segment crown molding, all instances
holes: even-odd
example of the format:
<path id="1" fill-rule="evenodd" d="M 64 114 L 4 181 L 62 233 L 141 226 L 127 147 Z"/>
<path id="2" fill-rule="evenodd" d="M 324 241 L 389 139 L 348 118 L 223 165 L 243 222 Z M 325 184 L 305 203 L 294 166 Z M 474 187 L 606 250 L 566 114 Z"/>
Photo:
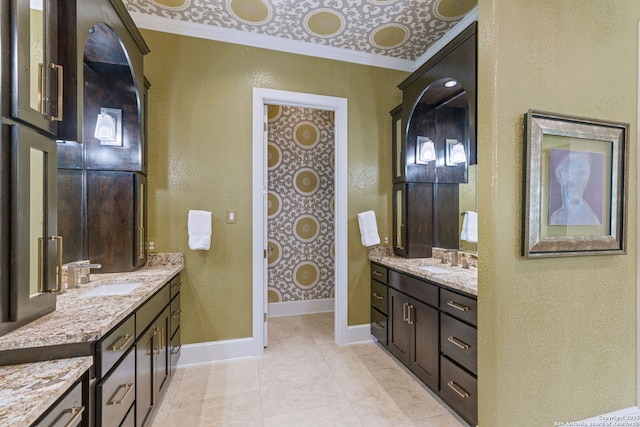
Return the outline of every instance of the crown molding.
<path id="1" fill-rule="evenodd" d="M 314 44 L 306 42 L 247 32 L 226 28 L 190 22 L 136 12 L 131 12 L 131 17 L 139 28 L 236 44 L 285 52 L 289 53 L 322 58 L 403 71 L 412 72 L 417 68 L 417 62 L 413 61 L 328 46 Z"/>

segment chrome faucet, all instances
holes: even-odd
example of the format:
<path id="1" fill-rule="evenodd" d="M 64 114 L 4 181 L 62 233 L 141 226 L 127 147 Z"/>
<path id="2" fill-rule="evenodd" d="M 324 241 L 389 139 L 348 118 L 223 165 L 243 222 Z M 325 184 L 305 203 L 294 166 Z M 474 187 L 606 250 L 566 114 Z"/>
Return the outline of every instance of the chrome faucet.
<path id="1" fill-rule="evenodd" d="M 458 250 L 456 249 L 452 249 L 448 251 L 451 255 L 451 266 L 457 266 L 458 264 Z"/>
<path id="2" fill-rule="evenodd" d="M 77 288 L 79 284 L 85 284 L 89 282 L 89 276 L 90 272 L 88 271 L 85 273 L 81 273 L 76 270 L 83 269 L 87 270 L 92 269 L 97 269 L 101 268 L 101 264 L 92 264 L 77 262 L 66 265 L 67 267 L 68 274 L 67 281 L 67 288 L 71 289 L 73 288 Z"/>

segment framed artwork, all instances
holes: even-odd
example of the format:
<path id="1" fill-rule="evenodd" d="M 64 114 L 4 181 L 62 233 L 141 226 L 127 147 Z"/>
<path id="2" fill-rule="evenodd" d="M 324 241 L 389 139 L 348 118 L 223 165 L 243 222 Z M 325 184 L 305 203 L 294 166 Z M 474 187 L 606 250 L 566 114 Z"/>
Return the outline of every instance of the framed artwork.
<path id="1" fill-rule="evenodd" d="M 531 110 L 525 114 L 525 140 L 526 150 L 524 184 L 524 204 L 522 248 L 523 256 L 531 258 L 544 257 L 626 254 L 626 219 L 629 124 L 582 118 Z"/>

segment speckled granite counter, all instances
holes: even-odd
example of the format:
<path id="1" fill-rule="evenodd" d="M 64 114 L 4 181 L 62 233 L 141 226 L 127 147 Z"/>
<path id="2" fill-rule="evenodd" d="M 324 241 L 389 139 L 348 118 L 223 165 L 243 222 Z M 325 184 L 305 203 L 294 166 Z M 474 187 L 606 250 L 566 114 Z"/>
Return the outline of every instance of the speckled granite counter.
<path id="1" fill-rule="evenodd" d="M 442 264 L 439 258 L 415 258 L 413 259 L 398 257 L 394 255 L 391 247 L 376 247 L 368 249 L 368 254 L 369 260 L 390 268 L 432 281 L 433 282 L 477 296 L 477 260 L 470 258 L 470 269 L 464 269 L 459 266 L 453 267 L 448 264 Z M 437 273 L 418 268 L 422 266 L 430 266 L 447 271 L 441 273 Z"/>
<path id="2" fill-rule="evenodd" d="M 183 269 L 183 254 L 164 254 L 160 257 L 151 257 L 146 266 L 136 271 L 127 273 L 91 274 L 91 282 L 58 295 L 56 310 L 18 329 L 0 337 L 0 351 L 15 350 L 36 347 L 42 347 L 96 341 L 115 326 Z M 143 284 L 133 291 L 124 295 L 94 296 L 84 296 L 83 292 L 105 283 L 121 283 L 123 282 L 142 282 Z M 0 362 L 3 357 L 0 352 Z"/>
<path id="3" fill-rule="evenodd" d="M 7 427 L 24 427 L 29 426 L 39 418 L 48 408 L 52 404 L 92 366 L 92 356 L 74 358 L 0 367 L 0 425 Z"/>

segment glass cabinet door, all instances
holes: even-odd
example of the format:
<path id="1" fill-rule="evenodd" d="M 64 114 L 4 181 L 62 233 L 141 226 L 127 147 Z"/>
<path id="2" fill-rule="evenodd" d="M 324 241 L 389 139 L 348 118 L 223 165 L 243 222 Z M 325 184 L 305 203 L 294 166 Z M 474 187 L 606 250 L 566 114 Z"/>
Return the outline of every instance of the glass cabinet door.
<path id="1" fill-rule="evenodd" d="M 404 182 L 399 184 L 394 184 L 393 189 L 393 242 L 394 254 L 402 256 L 406 255 L 406 201 L 405 186 Z"/>
<path id="2" fill-rule="evenodd" d="M 12 115 L 45 131 L 55 134 L 56 122 L 62 120 L 63 69 L 57 62 L 57 2 L 53 0 L 13 0 L 14 13 L 13 18 L 12 68 L 14 92 L 12 98 Z"/>
<path id="3" fill-rule="evenodd" d="M 405 181 L 405 154 L 403 146 L 403 141 L 402 134 L 403 130 L 402 123 L 402 110 L 401 105 L 391 111 L 392 121 L 392 140 L 393 182 L 395 183 Z"/>
<path id="4" fill-rule="evenodd" d="M 12 231 L 10 291 L 10 312 L 9 321 L 21 325 L 55 309 L 55 293 L 60 290 L 61 276 L 62 239 L 57 234 L 57 214 L 56 209 L 57 195 L 56 145 L 54 140 L 45 137 L 22 125 L 11 125 L 11 145 L 13 152 L 11 195 L 12 200 L 11 225 Z"/>

